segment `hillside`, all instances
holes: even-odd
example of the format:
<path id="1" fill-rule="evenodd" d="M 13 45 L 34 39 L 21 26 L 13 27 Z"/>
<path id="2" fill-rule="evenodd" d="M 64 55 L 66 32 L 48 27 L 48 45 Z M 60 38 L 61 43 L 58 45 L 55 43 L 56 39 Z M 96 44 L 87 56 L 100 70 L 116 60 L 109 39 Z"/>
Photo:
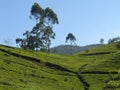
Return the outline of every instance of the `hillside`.
<path id="1" fill-rule="evenodd" d="M 73 53 L 71 54 L 76 53 L 83 51 L 93 48 L 97 47 L 98 46 L 102 46 L 102 44 L 90 44 L 92 45 L 80 46 L 76 46 L 72 45 L 74 46 L 68 45 L 61 45 L 51 48 L 51 53 L 62 54 L 70 54 Z"/>
<path id="2" fill-rule="evenodd" d="M 104 45 L 94 48 L 89 49 L 89 51 L 85 51 L 71 55 L 65 55 L 53 54 L 38 52 L 36 52 L 28 50 L 24 50 L 16 48 L 0 45 L 0 90 L 120 90 L 120 51 L 117 49 L 115 44 L 111 44 L 107 45 Z"/>

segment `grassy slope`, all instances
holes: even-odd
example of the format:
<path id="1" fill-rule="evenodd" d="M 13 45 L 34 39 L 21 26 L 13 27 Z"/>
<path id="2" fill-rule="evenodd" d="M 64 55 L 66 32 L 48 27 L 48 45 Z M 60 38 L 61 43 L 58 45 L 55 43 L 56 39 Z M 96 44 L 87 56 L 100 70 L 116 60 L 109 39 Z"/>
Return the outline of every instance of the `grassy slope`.
<path id="1" fill-rule="evenodd" d="M 2 46 L 0 46 L 0 49 L 6 50 L 9 53 L 1 52 L 0 53 L 0 85 L 2 89 L 4 89 L 8 90 L 7 88 L 11 89 L 12 90 L 16 88 L 22 90 L 20 89 L 38 90 L 36 89 L 45 90 L 84 90 L 82 83 L 79 80 L 74 73 L 51 69 L 45 66 L 44 64 L 48 63 L 47 62 L 58 65 L 67 69 L 74 72 L 79 72 L 87 83 L 89 83 L 90 87 L 88 88 L 91 90 L 103 90 L 103 88 L 113 88 L 113 86 L 116 90 L 120 90 L 120 76 L 119 74 L 115 74 L 112 72 L 120 72 L 120 53 L 118 49 L 116 48 L 114 44 L 109 44 L 111 45 L 106 45 L 102 46 L 89 50 L 89 52 L 84 52 L 78 53 L 74 55 L 65 55 L 49 54 L 24 50 Z M 21 55 L 34 58 L 43 63 L 39 66 L 35 64 L 20 57 L 16 57 L 12 55 L 9 54 L 14 53 Z"/>
<path id="2" fill-rule="evenodd" d="M 47 68 L 48 67 L 39 66 L 29 61 L 27 61 L 19 57 L 18 58 L 13 56 L 6 53 L 0 52 L 0 90 L 69 90 L 73 89 L 78 90 L 76 89 L 81 88 L 83 90 L 83 86 L 82 85 L 79 81 L 77 77 L 73 74 L 68 72 L 64 72 Z"/>
<path id="3" fill-rule="evenodd" d="M 113 90 L 120 90 L 120 74 L 114 74 L 114 72 L 120 72 L 120 56 L 119 51 L 116 47 L 115 44 L 109 44 L 111 45 L 107 45 L 101 46 L 97 48 L 92 49 L 87 52 L 82 52 L 75 55 L 77 55 L 81 57 L 87 57 L 91 58 L 90 62 L 82 71 L 84 74 L 83 75 L 85 79 L 90 85 L 90 90 L 104 90 L 102 89 L 106 88 L 106 90 L 112 89 Z"/>

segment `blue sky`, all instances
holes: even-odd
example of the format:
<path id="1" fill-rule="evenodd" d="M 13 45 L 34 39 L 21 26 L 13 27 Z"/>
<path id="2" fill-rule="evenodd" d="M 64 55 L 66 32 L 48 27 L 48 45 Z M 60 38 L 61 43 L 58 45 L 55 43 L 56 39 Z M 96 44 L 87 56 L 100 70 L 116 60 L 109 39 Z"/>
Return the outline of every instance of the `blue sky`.
<path id="1" fill-rule="evenodd" d="M 120 36 L 120 0 L 1 0 L 0 3 L 0 13 L 1 11 L 0 18 L 0 44 L 5 44 L 4 41 L 5 40 L 9 40 L 11 41 L 10 45 L 14 46 L 18 46 L 15 43 L 15 39 L 19 37 L 23 37 L 22 34 L 27 30 L 31 30 L 34 25 L 35 25 L 35 21 L 29 19 L 30 11 L 31 7 L 34 3 L 35 2 L 39 3 L 40 6 L 44 8 L 49 7 L 54 10 L 54 11 L 58 16 L 59 20 L 59 24 L 54 26 L 54 31 L 56 34 L 56 39 L 54 40 L 52 40 L 52 47 L 55 46 L 62 44 L 65 44 L 65 38 L 69 32 L 73 33 L 76 37 L 77 39 L 76 43 L 80 46 L 91 44 L 95 44 L 99 43 L 100 38 L 102 38 L 107 42 L 109 38 Z"/>

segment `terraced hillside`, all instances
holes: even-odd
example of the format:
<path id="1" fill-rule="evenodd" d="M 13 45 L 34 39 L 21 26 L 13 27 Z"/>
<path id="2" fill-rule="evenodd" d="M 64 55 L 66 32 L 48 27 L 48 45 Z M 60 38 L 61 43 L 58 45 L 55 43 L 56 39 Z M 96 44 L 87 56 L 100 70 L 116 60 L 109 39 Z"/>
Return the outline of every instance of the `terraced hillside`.
<path id="1" fill-rule="evenodd" d="M 36 52 L 28 50 L 24 50 L 16 48 L 0 45 L 0 90 L 120 90 L 120 51 L 117 49 L 115 44 L 108 44 L 110 45 L 106 45 L 91 49 L 88 51 L 86 51 L 72 55 L 64 55 L 52 54 L 40 52 Z"/>

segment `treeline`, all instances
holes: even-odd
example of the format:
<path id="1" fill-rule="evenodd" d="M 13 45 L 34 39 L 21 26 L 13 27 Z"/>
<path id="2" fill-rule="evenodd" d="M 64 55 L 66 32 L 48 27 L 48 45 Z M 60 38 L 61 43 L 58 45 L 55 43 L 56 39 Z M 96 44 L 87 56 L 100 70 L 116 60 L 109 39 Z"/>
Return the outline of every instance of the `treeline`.
<path id="1" fill-rule="evenodd" d="M 57 15 L 53 10 L 48 7 L 44 9 L 37 3 L 34 3 L 32 6 L 30 13 L 30 18 L 31 20 L 35 20 L 36 24 L 35 25 L 32 29 L 31 31 L 27 31 L 24 33 L 23 34 L 24 38 L 17 38 L 16 40 L 16 44 L 18 44 L 21 48 L 25 49 L 36 50 L 46 51 L 48 52 L 50 51 L 51 39 L 55 39 L 56 34 L 55 33 L 53 29 L 53 27 L 54 25 L 59 23 Z M 65 43 L 70 42 L 70 45 L 76 45 L 75 40 L 76 42 L 76 38 L 72 33 L 68 33 L 67 37 L 66 35 L 66 39 Z M 113 43 L 117 43 L 119 47 L 120 41 L 120 37 L 115 37 L 117 38 L 113 38 L 108 40 L 108 44 Z M 104 39 L 102 37 L 100 40 L 101 45 L 102 44 L 104 43 Z M 71 51 L 72 53 L 72 49 L 71 47 Z"/>
<path id="2" fill-rule="evenodd" d="M 27 32 L 23 33 L 23 36 L 26 38 L 18 38 L 17 37 L 16 42 L 21 48 L 25 49 L 36 50 L 46 51 L 48 52 L 50 51 L 51 39 L 55 39 L 56 34 L 55 33 L 53 29 L 53 25 L 56 24 L 60 23 L 58 21 L 58 19 L 57 14 L 51 9 L 48 7 L 44 9 L 37 3 L 34 3 L 32 6 L 30 13 L 31 13 L 30 15 L 30 19 L 34 19 L 36 21 L 36 25 L 33 27 L 31 31 L 25 31 Z M 65 41 L 67 44 L 68 40 L 72 46 L 72 43 L 76 44 L 75 43 L 76 39 L 74 35 L 72 33 L 68 33 L 67 38 L 66 36 L 66 41 Z"/>

